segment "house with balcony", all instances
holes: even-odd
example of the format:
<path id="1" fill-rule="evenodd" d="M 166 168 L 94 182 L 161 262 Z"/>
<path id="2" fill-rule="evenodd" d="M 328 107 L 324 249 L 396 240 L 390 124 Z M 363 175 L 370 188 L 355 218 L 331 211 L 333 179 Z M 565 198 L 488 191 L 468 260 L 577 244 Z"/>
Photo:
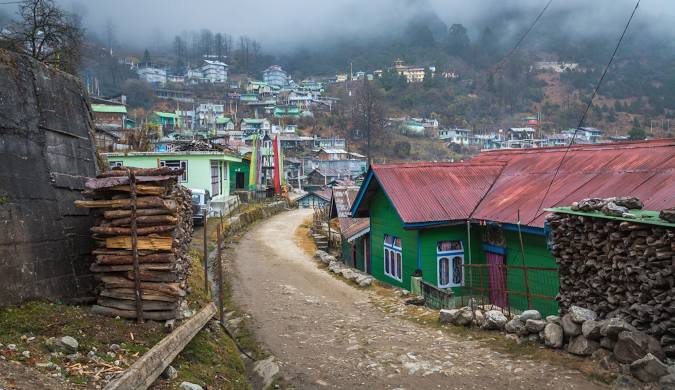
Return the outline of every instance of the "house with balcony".
<path id="1" fill-rule="evenodd" d="M 167 80 L 167 71 L 164 69 L 153 67 L 143 67 L 136 70 L 136 71 L 140 79 L 144 80 L 151 84 L 155 87 L 165 87 Z"/>
<path id="2" fill-rule="evenodd" d="M 289 85 L 290 79 L 289 75 L 278 65 L 272 65 L 263 71 L 263 81 L 270 86 L 275 85 L 273 86 L 284 87 Z"/>
<path id="3" fill-rule="evenodd" d="M 248 118 L 242 118 L 240 121 L 240 129 L 243 133 L 245 137 L 253 134 L 257 134 L 261 135 L 267 133 L 271 131 L 271 124 L 268 119 Z"/>
<path id="4" fill-rule="evenodd" d="M 438 130 L 438 138 L 445 141 L 460 145 L 464 145 L 468 146 L 470 143 L 471 129 L 454 128 L 452 129 L 442 129 Z"/>

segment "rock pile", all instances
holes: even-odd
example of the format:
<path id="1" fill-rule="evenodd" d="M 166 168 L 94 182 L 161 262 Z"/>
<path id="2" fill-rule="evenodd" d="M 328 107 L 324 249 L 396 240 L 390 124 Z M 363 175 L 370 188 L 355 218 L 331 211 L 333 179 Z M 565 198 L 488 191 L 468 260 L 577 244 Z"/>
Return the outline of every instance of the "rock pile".
<path id="1" fill-rule="evenodd" d="M 193 227 L 191 197 L 190 191 L 177 183 L 177 176 L 183 172 L 166 168 L 151 169 L 134 169 L 137 196 L 135 221 L 136 225 L 140 287 L 144 319 L 167 320 L 181 317 L 187 288 L 187 278 L 190 266 L 189 250 Z M 76 206 L 103 210 L 91 230 L 95 245 L 93 253 L 95 261 L 90 267 L 101 283 L 97 304 L 92 309 L 95 313 L 126 318 L 136 318 L 134 257 L 132 250 L 132 205 L 129 169 L 115 169 L 87 181 L 85 194 L 93 200 L 75 201 Z"/>
<path id="2" fill-rule="evenodd" d="M 588 308 L 597 313 L 599 318 L 622 317 L 632 328 L 643 331 L 659 340 L 665 351 L 670 357 L 675 357 L 675 229 L 657 225 L 559 213 L 555 213 L 548 218 L 552 231 L 552 252 L 559 266 L 559 300 L 561 308 L 565 310 L 574 304 Z M 580 201 L 577 207 L 581 210 L 598 207 L 597 200 Z"/>
<path id="3" fill-rule="evenodd" d="M 338 261 L 336 257 L 331 255 L 326 252 L 321 250 L 316 250 L 315 257 L 323 263 L 328 265 L 328 269 L 332 272 L 340 275 L 346 279 L 354 282 L 361 287 L 366 287 L 371 285 L 374 281 L 373 277 L 358 270 L 348 267 L 343 262 Z"/>
<path id="4" fill-rule="evenodd" d="M 554 349 L 563 349 L 572 354 L 579 356 L 592 356 L 601 360 L 600 364 L 606 369 L 631 374 L 644 382 L 666 381 L 675 380 L 675 366 L 668 368 L 666 354 L 658 341 L 653 337 L 638 330 L 628 322 L 617 318 L 598 320 L 595 311 L 573 305 L 564 316 L 547 316 L 544 320 L 537 310 L 528 310 L 508 320 L 500 310 L 487 310 L 479 306 L 473 310 L 469 307 L 440 311 L 440 322 L 463 326 L 477 326 L 487 330 L 503 330 L 518 342 L 537 342 Z"/>

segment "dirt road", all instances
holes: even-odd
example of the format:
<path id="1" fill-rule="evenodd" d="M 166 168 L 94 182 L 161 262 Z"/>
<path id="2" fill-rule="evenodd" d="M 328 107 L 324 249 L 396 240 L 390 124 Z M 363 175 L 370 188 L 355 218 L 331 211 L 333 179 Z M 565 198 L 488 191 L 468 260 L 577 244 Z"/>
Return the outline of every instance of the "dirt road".
<path id="1" fill-rule="evenodd" d="M 600 389 L 605 387 L 590 382 L 582 374 L 566 368 L 506 355 L 481 346 L 478 342 L 443 332 L 427 325 L 419 325 L 377 305 L 378 294 L 353 287 L 333 277 L 318 266 L 294 241 L 294 231 L 311 214 L 306 210 L 296 210 L 280 214 L 259 224 L 246 234 L 235 248 L 233 263 L 235 275 L 233 282 L 235 300 L 252 316 L 253 330 L 257 337 L 280 362 L 282 374 L 297 388 L 388 389 Z"/>

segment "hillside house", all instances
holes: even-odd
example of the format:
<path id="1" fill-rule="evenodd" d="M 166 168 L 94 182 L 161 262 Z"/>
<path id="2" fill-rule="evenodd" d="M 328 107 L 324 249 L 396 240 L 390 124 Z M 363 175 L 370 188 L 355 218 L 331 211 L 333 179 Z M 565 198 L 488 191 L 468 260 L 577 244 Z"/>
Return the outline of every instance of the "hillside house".
<path id="1" fill-rule="evenodd" d="M 151 123 L 158 125 L 160 128 L 162 135 L 166 135 L 171 133 L 178 128 L 179 122 L 180 117 L 175 113 L 155 111 L 151 114 L 149 118 Z"/>
<path id="2" fill-rule="evenodd" d="M 218 116 L 215 120 L 216 130 L 221 131 L 234 131 L 235 127 L 234 122 L 230 119 L 232 118 L 222 116 Z"/>
<path id="3" fill-rule="evenodd" d="M 151 84 L 155 87 L 165 87 L 167 80 L 167 71 L 164 69 L 152 67 L 145 67 L 139 68 L 136 71 L 140 79 L 144 80 Z"/>
<path id="4" fill-rule="evenodd" d="M 522 310 L 533 307 L 547 314 L 558 313 L 555 298 L 558 291 L 557 266 L 547 247 L 546 208 L 561 206 L 589 197 L 636 196 L 643 201 L 647 209 L 658 210 L 675 206 L 675 176 L 671 174 L 675 166 L 675 139 L 633 143 L 588 145 L 577 145 L 570 148 L 543 148 L 535 150 L 503 150 L 484 152 L 466 163 L 423 163 L 372 165 L 354 201 L 351 211 L 353 217 L 370 218 L 371 255 L 369 259 L 371 272 L 377 279 L 402 288 L 414 289 L 415 277 L 420 276 L 424 283 L 438 290 L 451 290 L 457 299 L 464 296 L 480 294 L 497 306 Z M 525 266 L 542 268 L 526 275 Z M 557 180 L 550 183 L 555 171 Z M 566 159 L 559 168 L 564 153 Z"/>
<path id="5" fill-rule="evenodd" d="M 449 142 L 461 145 L 470 145 L 470 140 L 471 130 L 458 128 L 454 128 L 452 129 L 442 129 L 438 131 L 438 135 L 439 139 Z"/>
<path id="6" fill-rule="evenodd" d="M 561 133 L 569 136 L 570 138 L 574 136 L 575 142 L 582 143 L 596 143 L 600 141 L 604 134 L 602 130 L 592 127 L 581 127 L 577 129 L 569 129 L 561 131 Z M 576 136 L 574 135 L 576 131 Z"/>
<path id="7" fill-rule="evenodd" d="M 405 78 L 408 83 L 420 83 L 424 81 L 425 73 L 425 67 L 413 67 L 406 65 L 404 61 L 398 58 L 394 63 L 393 69 L 401 76 Z"/>
<path id="8" fill-rule="evenodd" d="M 95 126 L 99 128 L 104 128 L 110 130 L 119 130 L 127 128 L 127 110 L 125 104 L 93 104 L 91 105 Z"/>
<path id="9" fill-rule="evenodd" d="M 318 190 L 311 191 L 299 197 L 296 201 L 298 203 L 298 207 L 303 208 L 324 208 L 330 201 L 331 194 L 330 190 L 326 189 L 316 189 Z"/>
<path id="10" fill-rule="evenodd" d="M 177 151 L 175 152 L 143 152 L 109 153 L 102 154 L 107 160 L 110 167 L 119 166 L 146 168 L 153 168 L 158 166 L 164 166 L 172 168 L 184 168 L 185 170 L 179 181 L 184 187 L 207 190 L 215 201 L 228 198 L 230 194 L 230 186 L 229 163 L 241 163 L 241 158 L 229 155 L 219 151 Z"/>
<path id="11" fill-rule="evenodd" d="M 346 139 L 342 138 L 335 137 L 325 138 L 318 137 L 314 139 L 313 146 L 316 149 L 327 148 L 346 149 Z"/>
<path id="12" fill-rule="evenodd" d="M 204 65 L 200 69 L 202 73 L 202 80 L 212 83 L 224 83 L 227 81 L 228 73 L 228 65 L 222 62 L 213 60 L 204 60 Z"/>
<path id="13" fill-rule="evenodd" d="M 332 182 L 337 181 L 341 179 L 349 179 L 354 175 L 348 170 L 326 169 L 315 169 L 307 174 L 307 182 L 304 186 L 308 189 L 317 189 L 322 187 L 327 186 Z"/>
<path id="14" fill-rule="evenodd" d="M 282 87 L 289 85 L 290 78 L 288 74 L 278 65 L 272 65 L 263 71 L 263 79 L 266 84 Z"/>
<path id="15" fill-rule="evenodd" d="M 365 259 L 370 257 L 369 252 L 370 248 L 369 239 L 370 223 L 368 218 L 351 218 L 351 207 L 360 187 L 356 186 L 347 186 L 337 185 L 332 188 L 332 194 L 330 204 L 330 219 L 337 218 L 340 231 L 340 237 L 342 260 L 348 265 L 364 272 L 370 273 L 369 264 Z"/>
<path id="16" fill-rule="evenodd" d="M 261 135 L 271 131 L 271 125 L 268 119 L 246 118 L 240 119 L 240 129 L 246 137 L 253 134 L 257 134 Z"/>
<path id="17" fill-rule="evenodd" d="M 248 190 L 250 171 L 251 154 L 248 153 L 241 157 L 241 161 L 237 161 L 229 163 L 230 192 Z"/>

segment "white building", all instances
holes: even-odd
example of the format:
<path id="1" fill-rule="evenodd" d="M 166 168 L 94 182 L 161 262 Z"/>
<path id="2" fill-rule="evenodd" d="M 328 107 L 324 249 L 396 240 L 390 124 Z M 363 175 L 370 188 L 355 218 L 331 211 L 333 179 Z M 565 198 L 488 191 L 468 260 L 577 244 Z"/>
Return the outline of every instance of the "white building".
<path id="1" fill-rule="evenodd" d="M 552 71 L 558 73 L 562 73 L 566 71 L 573 71 L 577 69 L 579 65 L 578 63 L 572 63 L 552 61 L 539 61 L 535 62 L 533 67 L 535 70 L 548 71 Z"/>
<path id="2" fill-rule="evenodd" d="M 152 67 L 146 67 L 144 68 L 138 68 L 137 71 L 139 78 L 144 80 L 154 85 L 163 86 L 167 83 L 167 73 L 165 69 L 156 68 Z"/>
<path id="3" fill-rule="evenodd" d="M 263 80 L 266 84 L 274 86 L 283 87 L 289 84 L 290 78 L 287 73 L 278 65 L 272 65 L 263 71 Z"/>
<path id="4" fill-rule="evenodd" d="M 468 145 L 471 132 L 472 131 L 468 129 L 455 128 L 451 129 L 439 129 L 439 138 L 446 141 L 457 144 L 462 145 Z"/>
<path id="5" fill-rule="evenodd" d="M 228 65 L 222 62 L 218 61 L 208 60 L 204 60 L 205 64 L 201 68 L 204 80 L 211 83 L 224 83 L 227 81 L 228 73 Z"/>

